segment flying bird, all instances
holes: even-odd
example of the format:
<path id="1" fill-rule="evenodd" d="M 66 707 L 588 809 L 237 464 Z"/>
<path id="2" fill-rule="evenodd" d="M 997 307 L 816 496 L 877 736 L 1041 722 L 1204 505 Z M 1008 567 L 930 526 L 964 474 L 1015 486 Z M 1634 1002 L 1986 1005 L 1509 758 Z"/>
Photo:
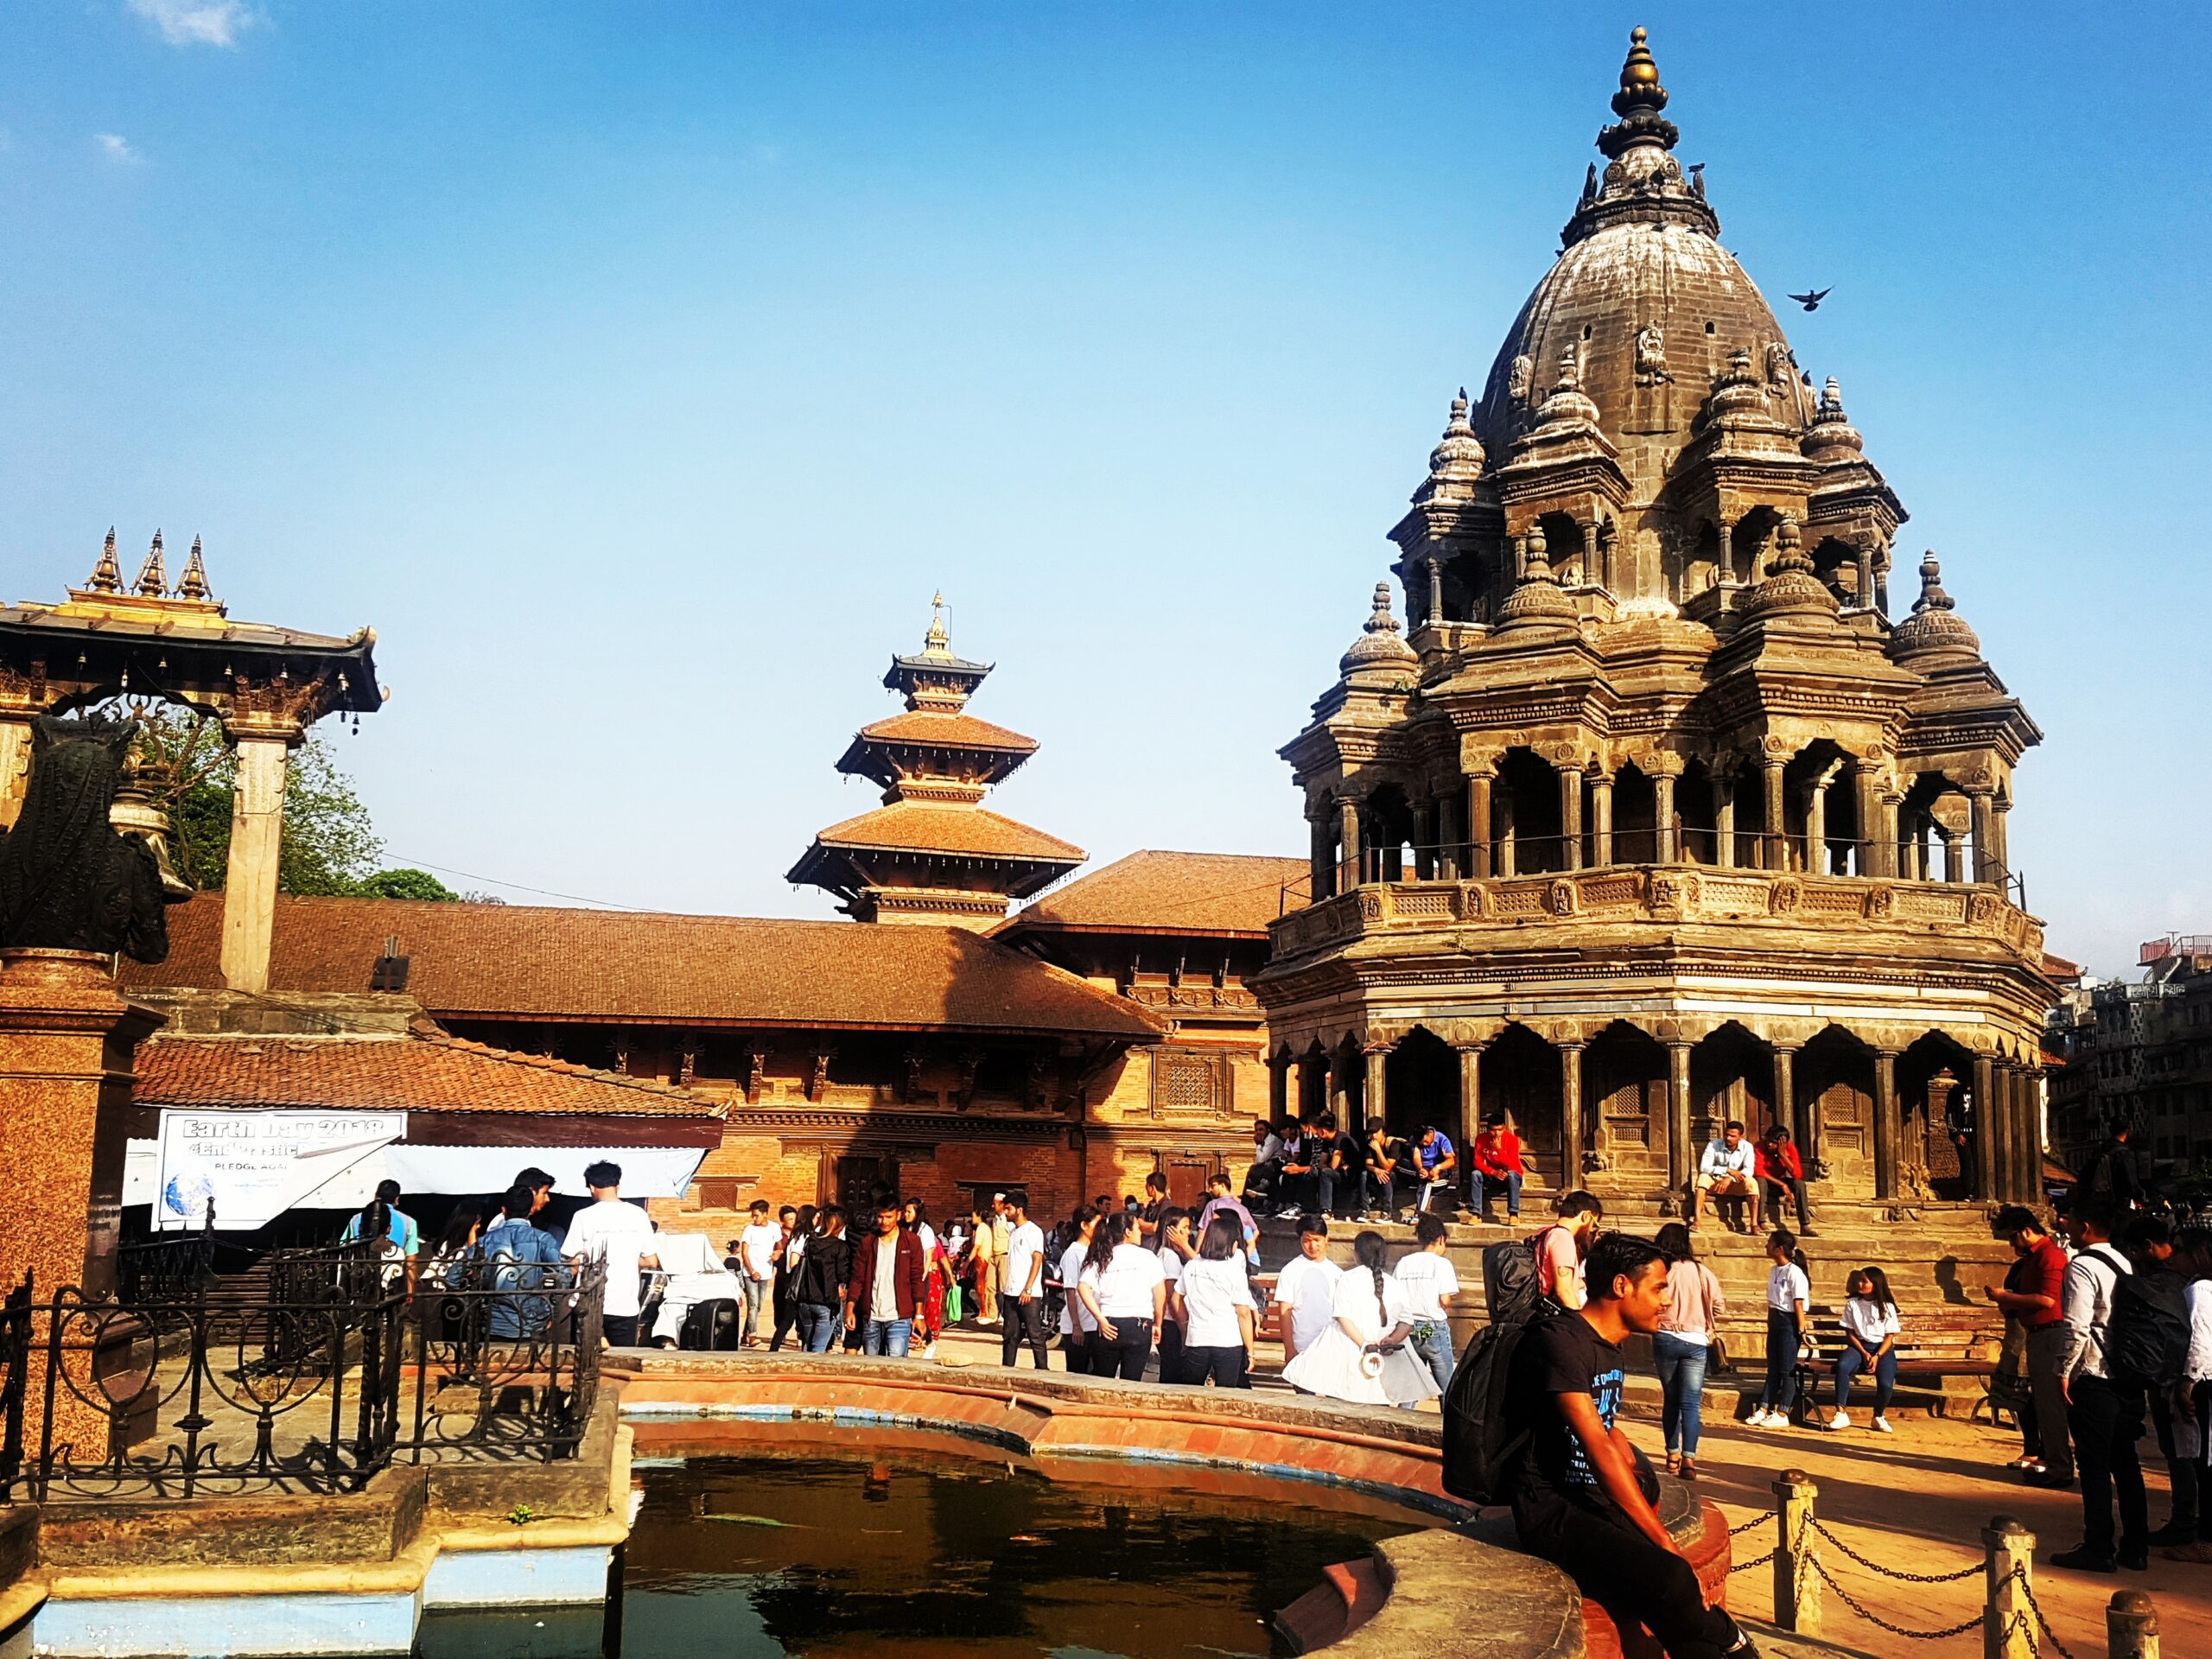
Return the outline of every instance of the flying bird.
<path id="1" fill-rule="evenodd" d="M 1798 303 L 1808 313 L 1816 310 L 1821 303 L 1832 290 L 1832 287 L 1798 294 L 1790 294 L 1787 297 Z"/>

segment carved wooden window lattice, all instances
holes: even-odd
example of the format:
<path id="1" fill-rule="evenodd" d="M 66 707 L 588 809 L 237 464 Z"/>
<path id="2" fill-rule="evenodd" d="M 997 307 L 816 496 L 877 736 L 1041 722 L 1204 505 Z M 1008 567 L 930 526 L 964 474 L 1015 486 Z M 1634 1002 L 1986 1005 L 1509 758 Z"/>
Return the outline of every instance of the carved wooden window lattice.
<path id="1" fill-rule="evenodd" d="M 1229 1115 L 1232 1107 L 1229 1058 L 1188 1051 L 1163 1050 L 1154 1054 L 1151 1069 L 1151 1113 L 1155 1119 L 1169 1116 Z"/>

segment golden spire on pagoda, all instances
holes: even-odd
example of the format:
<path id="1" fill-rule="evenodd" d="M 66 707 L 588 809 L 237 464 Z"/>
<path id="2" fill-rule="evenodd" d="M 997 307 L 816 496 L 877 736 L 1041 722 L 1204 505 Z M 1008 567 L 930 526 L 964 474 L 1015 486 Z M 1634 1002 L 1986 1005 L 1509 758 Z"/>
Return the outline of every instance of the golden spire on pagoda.
<path id="1" fill-rule="evenodd" d="M 195 534 L 189 553 L 187 564 L 180 578 L 175 592 L 178 598 L 194 601 L 207 601 L 213 598 L 207 578 L 202 558 L 201 538 Z"/>
<path id="2" fill-rule="evenodd" d="M 111 525 L 105 538 L 102 553 L 88 582 L 87 592 L 113 594 L 122 592 L 119 568 L 116 555 L 117 540 L 115 530 Z"/>
<path id="3" fill-rule="evenodd" d="M 141 595 L 155 598 L 163 597 L 168 588 L 164 565 L 162 533 L 158 528 L 154 534 L 149 553 L 134 584 L 134 591 Z"/>
<path id="4" fill-rule="evenodd" d="M 944 620 L 946 604 L 940 590 L 933 594 L 931 621 L 925 634 L 924 651 L 925 655 L 938 657 L 950 657 L 949 636 Z"/>

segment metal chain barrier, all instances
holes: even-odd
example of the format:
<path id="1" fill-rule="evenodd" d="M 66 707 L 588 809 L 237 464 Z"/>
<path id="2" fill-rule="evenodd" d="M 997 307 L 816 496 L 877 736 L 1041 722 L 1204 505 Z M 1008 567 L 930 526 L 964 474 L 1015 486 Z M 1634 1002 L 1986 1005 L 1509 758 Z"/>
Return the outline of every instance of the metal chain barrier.
<path id="1" fill-rule="evenodd" d="M 2044 1637 L 2063 1659 L 2075 1659 L 2075 1656 L 2056 1636 L 2036 1599 L 2031 1582 L 2025 1573 L 2016 1570 L 2013 1577 L 2018 1581 L 2024 1599 Z M 2031 1633 L 2031 1643 L 2035 1641 Z"/>
<path id="2" fill-rule="evenodd" d="M 1977 1562 L 1955 1572 L 1932 1574 L 1917 1574 L 1885 1567 L 1858 1553 L 1815 1517 L 1810 1522 L 1814 1531 L 1834 1547 L 1845 1556 L 1862 1567 L 1882 1576 L 1916 1584 L 1936 1584 L 1959 1581 L 1978 1575 L 1985 1571 L 1985 1564 Z"/>
<path id="3" fill-rule="evenodd" d="M 1848 1592 L 1815 1555 L 1810 1559 L 1815 1573 L 1852 1611 L 1887 1632 L 1914 1640 L 1938 1640 L 1961 1635 L 1982 1626 L 1988 1614 L 1986 1607 L 1958 1624 L 1931 1630 L 1913 1630 L 1891 1622 L 1868 1609 Z"/>

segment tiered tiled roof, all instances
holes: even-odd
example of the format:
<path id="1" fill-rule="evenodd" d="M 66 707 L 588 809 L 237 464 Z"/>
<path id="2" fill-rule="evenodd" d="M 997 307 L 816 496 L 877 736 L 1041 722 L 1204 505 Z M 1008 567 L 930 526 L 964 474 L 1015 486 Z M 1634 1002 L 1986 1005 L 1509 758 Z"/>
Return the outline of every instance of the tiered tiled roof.
<path id="1" fill-rule="evenodd" d="M 1014 950 L 950 925 L 859 927 L 848 923 L 359 899 L 280 897 L 276 902 L 269 990 L 364 992 L 388 936 L 410 963 L 407 992 L 435 1017 L 529 1018 L 758 1028 L 1019 1031 L 1151 1039 L 1158 1026 L 1133 1004 Z M 169 911 L 170 957 L 162 965 L 124 964 L 124 988 L 169 985 L 218 988 L 222 895 L 202 894 Z"/>
<path id="2" fill-rule="evenodd" d="M 1084 859 L 1084 849 L 997 813 L 972 804 L 899 800 L 818 831 L 817 842 L 830 847 L 935 852 L 1014 861 L 1033 861 L 1053 866 L 1052 874 Z"/>
<path id="3" fill-rule="evenodd" d="M 1148 850 L 1137 852 L 1070 883 L 1023 909 L 994 931 L 1001 938 L 1026 929 L 1065 931 L 1178 933 L 1265 938 L 1268 923 L 1308 902 L 1309 867 L 1306 860 L 1274 856 Z"/>

